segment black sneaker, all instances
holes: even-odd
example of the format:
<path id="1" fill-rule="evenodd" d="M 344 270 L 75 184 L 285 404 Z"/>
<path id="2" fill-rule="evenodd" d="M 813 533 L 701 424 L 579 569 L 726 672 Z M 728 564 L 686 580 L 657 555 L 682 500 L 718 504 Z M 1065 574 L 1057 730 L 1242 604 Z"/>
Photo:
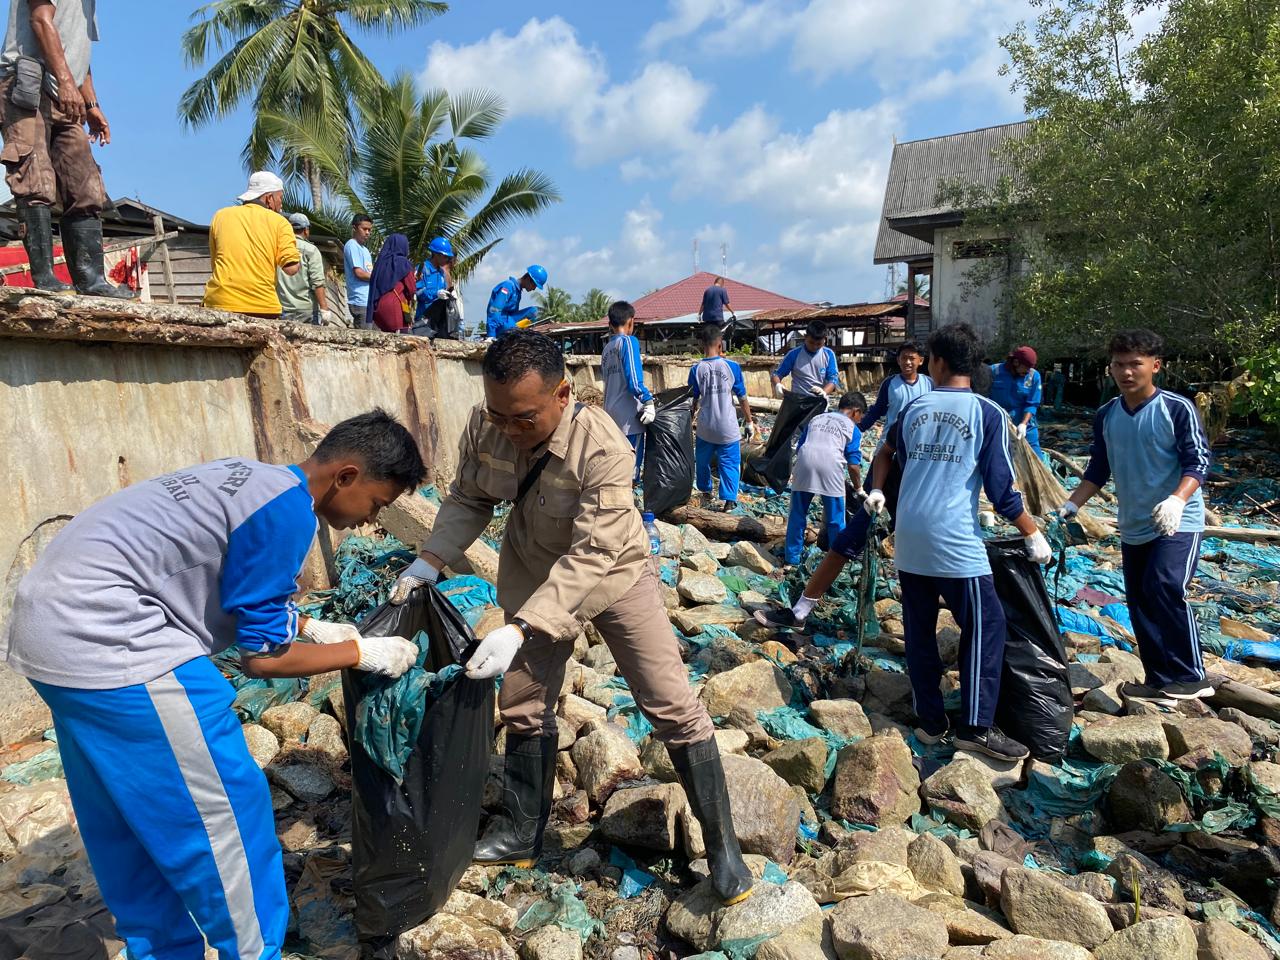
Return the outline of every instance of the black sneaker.
<path id="1" fill-rule="evenodd" d="M 1024 759 L 1030 754 L 1028 748 L 1019 742 L 1006 736 L 995 726 L 984 729 L 970 727 L 955 737 L 955 748 L 981 753 L 999 761 L 1014 762 Z"/>
<path id="2" fill-rule="evenodd" d="M 941 742 L 951 735 L 952 731 L 948 722 L 939 730 L 929 730 L 922 725 L 914 728 L 913 732 L 916 738 L 922 743 L 930 746 L 935 745 Z"/>
<path id="3" fill-rule="evenodd" d="M 1160 691 L 1164 696 L 1176 700 L 1190 700 L 1213 695 L 1215 690 L 1206 680 L 1176 683 L 1165 685 Z"/>
<path id="4" fill-rule="evenodd" d="M 801 631 L 805 628 L 806 620 L 797 618 L 791 608 L 783 608 L 781 609 L 758 609 L 754 611 L 753 616 L 757 623 L 768 627 Z"/>
<path id="5" fill-rule="evenodd" d="M 1172 707 L 1176 704 L 1174 698 L 1161 690 L 1147 685 L 1134 682 L 1126 681 L 1121 684 L 1119 692 L 1122 699 L 1137 701 L 1163 707 Z"/>
<path id="6" fill-rule="evenodd" d="M 737 508 L 738 504 L 736 501 L 724 501 L 721 510 L 726 513 L 730 513 Z"/>

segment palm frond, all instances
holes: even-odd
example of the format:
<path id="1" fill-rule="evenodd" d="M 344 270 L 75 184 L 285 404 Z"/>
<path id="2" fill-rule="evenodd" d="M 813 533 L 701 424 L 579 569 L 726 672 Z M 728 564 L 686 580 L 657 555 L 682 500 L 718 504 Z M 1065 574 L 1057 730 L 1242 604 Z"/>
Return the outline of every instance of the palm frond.
<path id="1" fill-rule="evenodd" d="M 389 34 L 422 25 L 448 11 L 448 4 L 437 0 L 343 0 L 335 6 L 337 11 L 363 30 L 381 30 Z"/>
<path id="2" fill-rule="evenodd" d="M 462 242 L 468 246 L 487 242 L 508 226 L 520 220 L 530 218 L 561 199 L 551 179 L 545 174 L 533 170 L 523 169 L 504 177 L 483 207 L 474 214 L 459 232 Z"/>
<path id="3" fill-rule="evenodd" d="M 484 90 L 470 90 L 454 96 L 449 104 L 450 120 L 454 137 L 458 139 L 483 139 L 492 136 L 505 118 L 506 110 L 503 100 L 495 93 Z"/>

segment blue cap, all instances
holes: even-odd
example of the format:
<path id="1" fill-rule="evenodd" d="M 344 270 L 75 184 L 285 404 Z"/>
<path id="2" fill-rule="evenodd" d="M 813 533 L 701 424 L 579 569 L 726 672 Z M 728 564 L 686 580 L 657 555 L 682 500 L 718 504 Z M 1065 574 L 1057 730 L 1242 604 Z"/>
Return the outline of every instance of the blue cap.
<path id="1" fill-rule="evenodd" d="M 644 512 L 642 515 L 643 522 L 651 522 L 655 521 L 655 514 L 652 512 Z"/>
<path id="2" fill-rule="evenodd" d="M 546 269 L 540 265 L 535 264 L 529 266 L 526 272 L 529 277 L 533 280 L 538 289 L 543 289 L 547 281 L 548 277 Z"/>

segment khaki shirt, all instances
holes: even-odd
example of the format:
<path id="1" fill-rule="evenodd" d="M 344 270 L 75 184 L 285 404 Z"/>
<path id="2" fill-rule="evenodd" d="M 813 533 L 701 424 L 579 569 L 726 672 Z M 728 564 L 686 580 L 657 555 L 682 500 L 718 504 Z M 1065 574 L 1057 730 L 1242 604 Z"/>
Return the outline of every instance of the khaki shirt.
<path id="1" fill-rule="evenodd" d="M 558 427 L 546 443 L 530 452 L 518 451 L 484 416 L 484 404 L 474 407 L 460 443 L 459 469 L 424 549 L 452 566 L 490 523 L 495 505 L 515 498 L 521 480 L 546 450 L 552 455 L 536 482 L 509 516 L 500 553 L 497 592 L 501 608 L 555 639 L 573 639 L 584 622 L 598 616 L 636 583 L 648 559 L 648 541 L 631 487 L 636 455 L 611 418 L 601 409 L 569 402 Z"/>

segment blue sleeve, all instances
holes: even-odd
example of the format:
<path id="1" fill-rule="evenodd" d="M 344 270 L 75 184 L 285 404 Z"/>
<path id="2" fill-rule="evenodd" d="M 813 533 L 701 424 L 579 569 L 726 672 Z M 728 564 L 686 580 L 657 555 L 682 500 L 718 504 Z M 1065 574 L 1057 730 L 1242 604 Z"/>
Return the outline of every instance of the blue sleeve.
<path id="1" fill-rule="evenodd" d="M 652 395 L 643 383 L 643 369 L 638 339 L 629 336 L 624 342 L 622 351 L 623 367 L 624 374 L 628 388 L 640 403 L 649 403 L 652 399 Z"/>
<path id="2" fill-rule="evenodd" d="M 1104 429 L 1105 418 L 1116 401 L 1112 400 L 1102 406 L 1095 415 L 1093 423 L 1093 440 L 1090 451 L 1090 458 L 1083 475 L 1083 479 L 1101 488 L 1107 483 L 1111 476 L 1111 470 Z"/>
<path id="3" fill-rule="evenodd" d="M 902 433 L 903 425 L 907 418 L 905 414 L 907 408 L 903 409 L 890 429 L 887 436 L 883 438 L 883 445 L 895 451 L 901 451 L 903 446 L 902 437 Z"/>
<path id="4" fill-rule="evenodd" d="M 1198 415 L 1192 403 L 1184 397 L 1167 393 L 1162 393 L 1166 408 L 1173 422 L 1175 441 L 1183 477 L 1192 477 L 1203 485 L 1207 477 L 1211 459 L 1210 445 Z"/>
<path id="5" fill-rule="evenodd" d="M 978 464 L 987 497 L 996 511 L 1006 519 L 1012 521 L 1025 511 L 1022 495 L 1014 488 L 1014 471 L 1009 451 L 1007 426 L 1004 416 L 994 404 L 980 401 L 982 420 L 982 445 L 979 451 Z"/>
<path id="6" fill-rule="evenodd" d="M 875 401 L 863 416 L 860 428 L 868 431 L 887 413 L 889 400 L 889 383 L 893 378 L 892 376 L 882 381 Z"/>
<path id="7" fill-rule="evenodd" d="M 1042 402 L 1042 379 L 1039 371 L 1032 371 L 1033 375 L 1032 380 L 1032 385 L 1025 400 L 1023 414 L 1029 411 L 1034 414 L 1038 409 Z"/>
<path id="8" fill-rule="evenodd" d="M 789 375 L 793 368 L 800 349 L 801 348 L 797 347 L 787 353 L 783 360 L 775 370 L 773 374 L 780 379 Z"/>
<path id="9" fill-rule="evenodd" d="M 727 361 L 731 369 L 733 377 L 733 382 L 732 393 L 740 399 L 746 397 L 747 393 L 741 367 L 736 361 Z"/>
<path id="10" fill-rule="evenodd" d="M 861 444 L 862 434 L 859 427 L 855 426 L 852 438 L 845 448 L 845 456 L 848 464 L 856 466 L 861 464 Z"/>
<path id="11" fill-rule="evenodd" d="M 837 362 L 834 352 L 829 348 L 824 347 L 827 357 L 827 363 L 826 372 L 824 380 L 824 384 L 839 384 L 839 374 Z"/>
<path id="12" fill-rule="evenodd" d="M 688 379 L 688 386 L 690 387 L 692 395 L 696 400 L 700 395 L 700 390 L 697 378 L 697 369 L 698 365 L 696 362 L 690 369 Z"/>
<path id="13" fill-rule="evenodd" d="M 231 532 L 220 580 L 220 605 L 224 611 L 236 617 L 236 644 L 247 654 L 274 653 L 291 643 L 297 635 L 298 612 L 291 598 L 298 590 L 297 578 L 316 533 L 316 520 L 308 492 L 300 485 L 291 488 L 259 508 Z"/>
<path id="14" fill-rule="evenodd" d="M 510 298 L 506 283 L 495 286 L 490 296 L 487 308 L 487 319 L 493 321 L 506 312 Z"/>
<path id="15" fill-rule="evenodd" d="M 350 245 L 351 241 L 348 241 L 344 246 L 343 250 L 344 266 L 347 272 L 351 272 L 355 265 L 351 247 Z"/>

